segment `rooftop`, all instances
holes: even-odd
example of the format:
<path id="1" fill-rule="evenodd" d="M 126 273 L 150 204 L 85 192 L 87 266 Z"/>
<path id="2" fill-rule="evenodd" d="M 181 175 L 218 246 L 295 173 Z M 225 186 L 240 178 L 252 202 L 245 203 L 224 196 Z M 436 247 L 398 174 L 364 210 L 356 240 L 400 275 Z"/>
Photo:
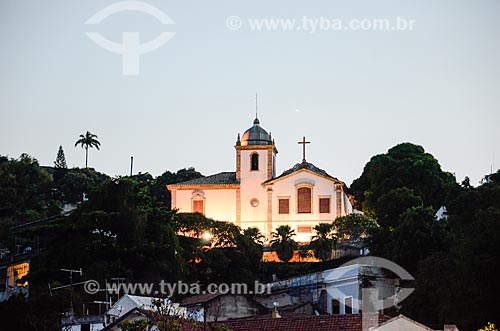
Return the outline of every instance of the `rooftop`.
<path id="1" fill-rule="evenodd" d="M 203 185 L 222 185 L 235 184 L 239 184 L 239 182 L 236 178 L 236 172 L 223 172 L 212 175 L 198 178 L 174 184 L 171 186 L 182 186 Z"/>
<path id="2" fill-rule="evenodd" d="M 306 330 L 323 331 L 362 331 L 362 319 L 360 314 L 354 315 L 337 315 L 303 316 L 284 316 L 280 318 L 274 318 L 270 315 L 259 316 L 230 320 L 220 322 L 235 331 L 245 331 L 249 330 L 258 331 L 279 331 L 283 330 L 290 331 L 302 331 Z M 372 316 L 373 323 L 378 322 L 386 321 L 389 317 L 381 316 Z"/>
<path id="3" fill-rule="evenodd" d="M 284 177 L 301 170 L 306 170 L 310 171 L 319 175 L 330 179 L 337 182 L 341 183 L 341 181 L 334 177 L 330 175 L 324 170 L 315 166 L 315 165 L 306 161 L 303 161 L 303 162 L 295 164 L 291 169 L 285 170 L 282 174 L 277 177 L 269 179 L 264 183 L 268 183 L 280 178 Z"/>

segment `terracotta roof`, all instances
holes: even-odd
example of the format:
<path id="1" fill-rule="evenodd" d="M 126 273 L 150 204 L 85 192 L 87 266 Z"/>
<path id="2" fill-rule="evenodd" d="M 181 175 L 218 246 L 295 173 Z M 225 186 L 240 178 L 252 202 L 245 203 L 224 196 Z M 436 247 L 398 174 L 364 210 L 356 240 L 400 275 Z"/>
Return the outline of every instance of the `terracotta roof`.
<path id="1" fill-rule="evenodd" d="M 178 183 L 170 185 L 173 186 L 181 186 L 202 185 L 216 185 L 235 184 L 239 184 L 239 182 L 236 178 L 236 172 L 222 172 L 212 175 L 198 178 Z"/>
<path id="2" fill-rule="evenodd" d="M 223 324 L 235 331 L 246 331 L 250 330 L 255 331 L 309 331 L 362 331 L 362 319 L 360 314 L 353 315 L 332 315 L 310 316 L 284 316 L 281 318 L 273 318 L 269 315 L 252 317 L 248 318 L 223 321 L 217 324 Z M 370 317 L 374 323 L 378 317 L 378 321 L 385 321 L 389 317 L 381 316 Z"/>
<path id="3" fill-rule="evenodd" d="M 324 177 L 331 179 L 336 182 L 342 183 L 341 181 L 334 177 L 330 175 L 324 170 L 317 167 L 314 164 L 307 162 L 296 163 L 291 169 L 285 170 L 282 174 L 277 177 L 273 178 L 270 179 L 263 183 L 269 183 L 298 171 L 305 169 Z"/>
<path id="4" fill-rule="evenodd" d="M 203 294 L 190 297 L 184 299 L 180 302 L 180 306 L 189 306 L 196 305 L 208 302 L 222 295 L 221 293 L 206 293 L 208 294 Z"/>

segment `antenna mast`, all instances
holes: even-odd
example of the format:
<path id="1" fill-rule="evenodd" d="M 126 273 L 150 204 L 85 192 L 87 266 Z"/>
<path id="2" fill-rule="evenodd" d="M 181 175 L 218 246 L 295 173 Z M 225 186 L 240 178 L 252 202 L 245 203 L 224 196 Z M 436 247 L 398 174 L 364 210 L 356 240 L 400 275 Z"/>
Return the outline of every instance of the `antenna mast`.
<path id="1" fill-rule="evenodd" d="M 257 120 L 258 116 L 258 96 L 256 92 L 255 97 L 255 111 L 256 117 L 255 117 Z"/>

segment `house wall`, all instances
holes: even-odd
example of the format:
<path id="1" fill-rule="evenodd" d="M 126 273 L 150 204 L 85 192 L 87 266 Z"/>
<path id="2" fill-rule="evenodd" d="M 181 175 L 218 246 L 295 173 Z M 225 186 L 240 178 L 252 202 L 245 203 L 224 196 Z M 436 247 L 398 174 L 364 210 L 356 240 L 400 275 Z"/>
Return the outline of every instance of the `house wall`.
<path id="1" fill-rule="evenodd" d="M 180 212 L 186 212 L 188 213 L 192 212 L 192 202 L 193 194 L 198 193 L 204 194 L 205 202 L 205 215 L 210 218 L 220 221 L 226 221 L 235 223 L 236 219 L 236 189 L 216 189 L 182 190 L 178 189 L 176 192 L 176 206 Z"/>
<path id="2" fill-rule="evenodd" d="M 207 311 L 207 315 L 206 317 L 208 322 L 217 321 L 222 321 L 235 318 L 239 318 L 253 316 L 257 315 L 261 309 L 255 301 L 249 299 L 244 296 L 238 295 L 224 295 L 210 302 Z"/>
<path id="3" fill-rule="evenodd" d="M 427 328 L 414 322 L 412 322 L 402 318 L 398 318 L 400 319 L 395 319 L 373 330 L 376 331 L 397 331 L 401 330 L 410 331 L 426 331 L 431 330 Z"/>

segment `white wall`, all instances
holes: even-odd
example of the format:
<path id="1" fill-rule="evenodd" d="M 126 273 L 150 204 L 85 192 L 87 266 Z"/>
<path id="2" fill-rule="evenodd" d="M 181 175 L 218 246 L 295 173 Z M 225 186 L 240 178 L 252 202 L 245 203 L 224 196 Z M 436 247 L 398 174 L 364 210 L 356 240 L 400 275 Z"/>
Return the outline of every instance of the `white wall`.
<path id="1" fill-rule="evenodd" d="M 299 233 L 296 227 L 300 225 L 309 226 L 313 226 L 322 222 L 331 222 L 337 217 L 336 212 L 337 208 L 336 201 L 335 183 L 323 177 L 319 176 L 307 171 L 299 171 L 290 176 L 280 180 L 269 186 L 273 191 L 272 205 L 273 211 L 273 229 L 281 225 L 290 225 L 297 233 L 296 241 L 309 241 L 313 233 Z M 308 184 L 312 186 L 312 213 L 308 214 L 302 213 L 297 213 L 297 186 L 302 184 Z M 278 199 L 288 197 L 290 200 L 290 214 L 279 214 L 279 210 Z M 319 213 L 319 197 L 330 197 L 330 213 Z M 350 206 L 346 195 L 343 193 L 348 204 Z"/>
<path id="2" fill-rule="evenodd" d="M 176 193 L 176 206 L 180 212 L 192 212 L 192 198 L 194 192 L 202 193 L 205 198 L 205 216 L 220 221 L 236 222 L 236 189 L 194 190 L 180 190 L 178 189 Z"/>
<path id="3" fill-rule="evenodd" d="M 241 150 L 241 178 L 240 182 L 241 192 L 241 226 L 243 230 L 249 227 L 258 227 L 262 233 L 266 234 L 268 230 L 267 227 L 267 195 L 266 190 L 262 183 L 268 179 L 267 175 L 268 173 L 267 167 L 268 165 L 268 150 L 264 149 L 259 150 Z M 250 155 L 254 153 L 259 153 L 259 171 L 251 171 Z M 254 198 L 259 200 L 259 204 L 257 207 L 253 207 L 249 202 Z"/>

